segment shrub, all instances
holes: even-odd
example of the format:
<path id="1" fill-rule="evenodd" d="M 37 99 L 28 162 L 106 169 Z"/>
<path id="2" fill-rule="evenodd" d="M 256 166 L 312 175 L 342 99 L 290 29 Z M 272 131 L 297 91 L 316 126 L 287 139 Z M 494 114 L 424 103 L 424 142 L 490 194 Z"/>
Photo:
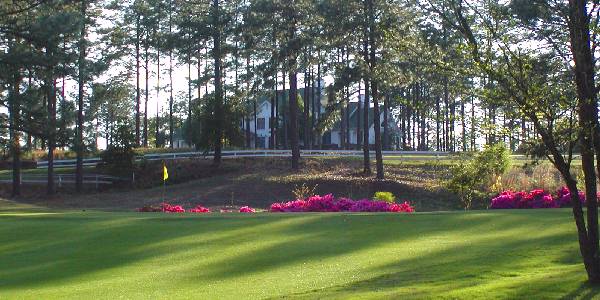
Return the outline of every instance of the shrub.
<path id="1" fill-rule="evenodd" d="M 532 190 L 530 193 L 522 192 L 504 191 L 491 200 L 490 209 L 521 209 L 544 208 L 560 208 L 571 207 L 570 192 L 565 186 L 557 191 L 555 198 L 549 193 L 541 189 Z M 580 191 L 578 196 L 581 203 L 583 206 L 585 203 L 585 193 Z M 600 199 L 600 193 L 598 198 Z"/>
<path id="2" fill-rule="evenodd" d="M 390 203 L 394 203 L 396 199 L 394 195 L 390 192 L 376 192 L 373 198 L 373 200 L 383 201 L 386 202 Z"/>
<path id="3" fill-rule="evenodd" d="M 190 213 L 209 213 L 211 212 L 209 208 L 204 207 L 200 205 L 199 205 L 194 208 L 189 210 Z"/>
<path id="4" fill-rule="evenodd" d="M 255 209 L 248 206 L 243 206 L 245 207 L 241 207 L 239 210 L 240 213 L 254 213 L 256 212 Z"/>
<path id="5" fill-rule="evenodd" d="M 101 155 L 101 157 L 103 164 L 111 174 L 118 175 L 125 175 L 129 176 L 134 167 L 135 155 L 133 148 L 133 136 L 127 126 L 122 125 L 117 128 L 113 142 Z"/>
<path id="6" fill-rule="evenodd" d="M 458 194 L 465 209 L 470 209 L 472 205 L 473 200 L 478 198 L 483 199 L 490 186 L 497 181 L 497 178 L 506 172 L 510 166 L 510 151 L 502 144 L 495 144 L 497 145 L 488 146 L 482 151 L 478 153 L 470 160 L 461 162 L 450 168 L 451 178 L 446 185 L 452 191 Z"/>
<path id="7" fill-rule="evenodd" d="M 414 208 L 407 202 L 400 204 L 391 203 L 384 201 L 376 201 L 365 199 L 356 201 L 346 198 L 335 199 L 334 195 L 328 194 L 330 195 L 321 196 L 317 195 L 304 200 L 298 200 L 282 203 L 273 203 L 270 208 L 270 212 L 392 212 L 399 213 L 401 212 L 410 213 L 414 212 Z"/>
<path id="8" fill-rule="evenodd" d="M 172 205 L 168 203 L 162 203 L 161 206 L 163 212 L 168 213 L 185 213 L 185 210 L 182 206 L 178 205 Z"/>

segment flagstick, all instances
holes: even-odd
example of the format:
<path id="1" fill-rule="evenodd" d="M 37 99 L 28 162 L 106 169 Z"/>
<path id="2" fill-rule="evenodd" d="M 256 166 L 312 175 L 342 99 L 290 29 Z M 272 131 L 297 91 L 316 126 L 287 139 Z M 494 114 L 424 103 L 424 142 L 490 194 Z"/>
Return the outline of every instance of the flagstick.
<path id="1" fill-rule="evenodd" d="M 166 180 L 163 180 L 163 185 L 162 200 L 163 204 L 165 202 L 166 186 Z"/>

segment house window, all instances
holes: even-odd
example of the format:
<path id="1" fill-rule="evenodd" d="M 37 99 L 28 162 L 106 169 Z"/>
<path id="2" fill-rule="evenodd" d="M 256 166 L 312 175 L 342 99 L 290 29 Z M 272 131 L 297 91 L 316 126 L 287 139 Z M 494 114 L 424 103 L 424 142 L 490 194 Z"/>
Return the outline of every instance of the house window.
<path id="1" fill-rule="evenodd" d="M 264 130 L 265 128 L 265 118 L 258 118 L 257 121 L 257 129 L 260 130 Z"/>

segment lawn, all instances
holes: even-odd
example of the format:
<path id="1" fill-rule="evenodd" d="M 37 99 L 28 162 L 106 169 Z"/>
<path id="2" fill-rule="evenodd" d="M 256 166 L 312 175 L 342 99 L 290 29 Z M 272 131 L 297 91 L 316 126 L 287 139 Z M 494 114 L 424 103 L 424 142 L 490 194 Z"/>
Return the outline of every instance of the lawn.
<path id="1" fill-rule="evenodd" d="M 459 212 L 447 213 L 418 213 L 410 215 L 372 214 L 315 214 L 293 215 L 264 214 L 248 215 L 211 215 L 207 216 L 67 211 L 60 212 L 29 207 L 1 205 L 0 214 L 0 299 L 100 298 L 104 299 L 127 298 L 157 299 L 170 298 L 233 299 L 281 298 L 457 298 L 555 298 L 592 297 L 600 292 L 584 284 L 585 274 L 579 257 L 574 226 L 568 210 Z"/>

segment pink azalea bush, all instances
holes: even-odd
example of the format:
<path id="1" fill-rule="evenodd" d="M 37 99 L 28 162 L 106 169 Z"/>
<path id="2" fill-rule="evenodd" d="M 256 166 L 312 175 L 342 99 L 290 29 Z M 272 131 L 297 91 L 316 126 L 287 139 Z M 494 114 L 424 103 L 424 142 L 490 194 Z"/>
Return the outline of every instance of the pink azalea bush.
<path id="1" fill-rule="evenodd" d="M 163 212 L 168 213 L 185 213 L 185 210 L 182 206 L 178 205 L 172 205 L 168 203 L 162 203 L 161 206 Z"/>
<path id="2" fill-rule="evenodd" d="M 564 187 L 557 191 L 556 196 L 554 196 L 544 190 L 538 189 L 528 192 L 522 192 L 504 191 L 491 200 L 490 209 L 525 209 L 548 208 L 562 208 L 571 206 L 571 196 L 568 188 Z M 583 206 L 585 203 L 585 192 L 580 191 L 578 196 L 581 203 Z M 598 198 L 600 199 L 600 193 Z"/>
<path id="3" fill-rule="evenodd" d="M 256 212 L 255 209 L 248 206 L 243 206 L 245 207 L 241 207 L 239 210 L 240 213 L 254 213 Z"/>
<path id="4" fill-rule="evenodd" d="M 564 188 L 559 189 L 557 193 L 557 197 L 556 201 L 560 207 L 567 207 L 571 206 L 571 194 L 567 187 L 562 187 Z M 583 206 L 585 203 L 585 192 L 581 191 L 580 190 L 578 195 L 581 203 Z"/>
<path id="5" fill-rule="evenodd" d="M 281 203 L 273 203 L 270 208 L 271 212 L 343 212 L 381 212 L 410 213 L 414 212 L 414 208 L 407 202 L 401 204 L 391 203 L 383 201 L 377 201 L 365 199 L 356 201 L 351 199 L 345 198 L 336 199 L 332 194 L 329 194 L 324 196 L 317 195 L 310 197 L 305 200 L 297 200 Z"/>
<path id="6" fill-rule="evenodd" d="M 189 210 L 190 213 L 209 213 L 211 212 L 209 208 L 204 207 L 200 205 L 199 205 L 194 208 Z"/>

